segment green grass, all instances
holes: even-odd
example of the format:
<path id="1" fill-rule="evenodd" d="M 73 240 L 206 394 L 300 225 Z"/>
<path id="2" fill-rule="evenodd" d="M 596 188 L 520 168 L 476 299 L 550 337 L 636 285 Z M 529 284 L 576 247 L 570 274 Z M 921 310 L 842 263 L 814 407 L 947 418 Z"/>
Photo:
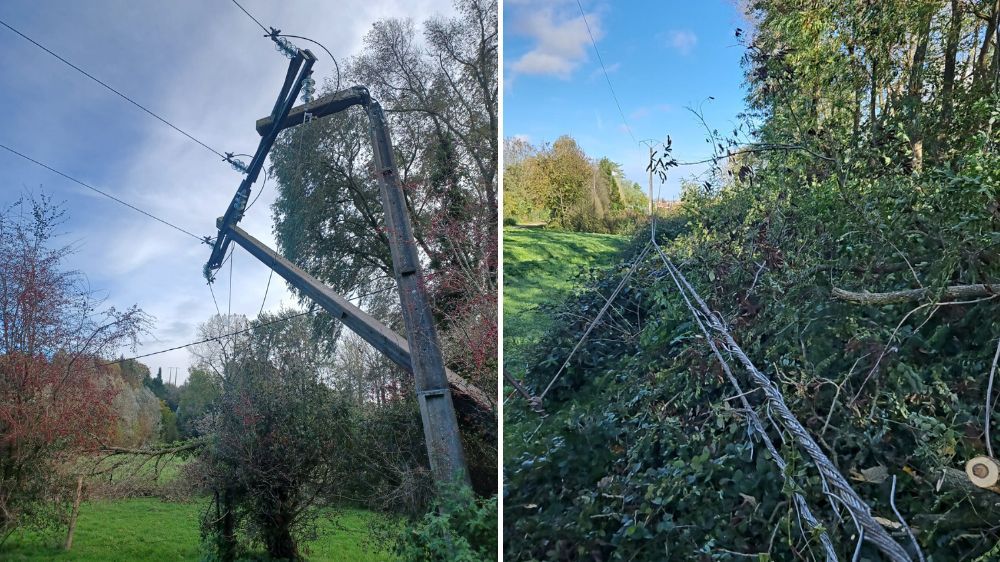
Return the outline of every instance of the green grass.
<path id="1" fill-rule="evenodd" d="M 38 561 L 45 560 L 91 562 L 197 560 L 201 559 L 199 528 L 201 512 L 206 504 L 202 501 L 187 503 L 177 503 L 148 498 L 84 502 L 81 507 L 72 550 L 68 552 L 61 548 L 65 536 L 47 537 L 34 534 L 13 535 L 0 550 L 0 559 L 7 561 Z M 392 560 L 392 556 L 384 552 L 372 552 L 365 542 L 369 533 L 367 520 L 375 514 L 360 510 L 338 511 L 334 521 L 320 521 L 318 539 L 301 546 L 303 552 L 311 561 L 352 561 L 371 562 Z"/>
<path id="2" fill-rule="evenodd" d="M 550 326 L 550 320 L 537 309 L 541 303 L 558 303 L 571 293 L 577 283 L 577 278 L 582 269 L 589 266 L 600 267 L 611 265 L 630 240 L 626 236 L 555 231 L 536 228 L 506 227 L 503 233 L 504 294 L 503 303 L 504 325 L 504 364 L 515 376 L 524 371 L 524 354 Z"/>

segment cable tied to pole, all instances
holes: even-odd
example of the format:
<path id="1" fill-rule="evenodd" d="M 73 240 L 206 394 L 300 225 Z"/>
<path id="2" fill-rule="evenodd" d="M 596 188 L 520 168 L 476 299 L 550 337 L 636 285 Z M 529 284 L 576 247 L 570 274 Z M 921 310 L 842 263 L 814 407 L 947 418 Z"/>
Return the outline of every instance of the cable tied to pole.
<path id="1" fill-rule="evenodd" d="M 270 27 L 270 32 L 265 36 L 272 40 L 275 44 L 275 48 L 289 59 L 293 59 L 298 54 L 299 50 L 291 41 L 281 36 L 281 31 L 273 27 Z"/>

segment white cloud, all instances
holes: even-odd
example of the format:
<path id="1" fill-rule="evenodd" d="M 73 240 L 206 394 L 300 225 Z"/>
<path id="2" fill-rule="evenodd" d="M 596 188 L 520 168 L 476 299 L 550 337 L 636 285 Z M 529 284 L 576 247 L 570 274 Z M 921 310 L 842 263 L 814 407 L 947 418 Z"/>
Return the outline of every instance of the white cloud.
<path id="1" fill-rule="evenodd" d="M 697 35 L 693 32 L 689 30 L 672 30 L 667 33 L 666 40 L 668 45 L 683 55 L 687 55 L 692 52 L 698 41 Z"/>
<path id="2" fill-rule="evenodd" d="M 637 109 L 631 112 L 629 116 L 631 120 L 635 121 L 643 119 L 647 117 L 651 114 L 650 108 L 645 106 Z"/>
<path id="3" fill-rule="evenodd" d="M 595 41 L 600 39 L 603 35 L 600 18 L 597 14 L 588 14 L 586 22 L 582 16 L 570 16 L 574 12 L 567 10 L 558 12 L 552 7 L 535 9 L 530 13 L 517 17 L 512 29 L 515 34 L 526 36 L 532 41 L 533 45 L 529 50 L 511 63 L 510 68 L 515 74 L 550 75 L 567 80 L 572 74 L 587 58 L 591 40 L 587 27 L 588 21 Z"/>

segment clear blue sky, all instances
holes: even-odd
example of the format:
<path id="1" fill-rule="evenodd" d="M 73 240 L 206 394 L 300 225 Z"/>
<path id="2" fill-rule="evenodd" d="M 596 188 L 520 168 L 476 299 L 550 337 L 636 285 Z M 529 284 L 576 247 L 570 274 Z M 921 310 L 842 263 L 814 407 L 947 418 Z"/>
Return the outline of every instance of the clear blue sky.
<path id="1" fill-rule="evenodd" d="M 0 4 L 0 19 L 104 80 L 218 150 L 253 153 L 259 139 L 253 127 L 256 119 L 270 112 L 288 62 L 230 0 L 148 2 L 47 0 L 6 0 Z M 109 192 L 199 235 L 213 234 L 215 219 L 223 213 L 242 177 L 217 157 L 92 82 L 1 26 L 0 31 L 0 104 L 5 110 L 0 142 Z M 137 304 L 157 319 L 139 354 L 196 340 L 196 326 L 216 311 L 201 273 L 210 248 L 0 149 L 0 205 L 7 206 L 22 193 L 43 191 L 66 203 L 70 216 L 63 240 L 78 248 L 69 265 L 85 275 L 91 287 L 119 309 Z M 389 17 L 410 17 L 419 22 L 435 14 L 451 14 L 450 0 L 302 0 L 287 3 L 262 0 L 240 1 L 266 25 L 319 40 L 342 59 L 360 51 L 362 38 L 374 21 Z M 268 270 L 243 251 L 235 253 L 231 310 L 253 317 L 261 306 Z M 269 187 L 241 226 L 273 246 L 270 205 L 274 192 Z M 191 357 L 183 350 L 144 360 L 153 368 L 179 367 L 183 380 Z M 296 304 L 278 278 L 271 285 L 265 310 Z M 224 313 L 229 305 L 229 266 L 220 273 L 215 291 Z M 332 63 L 317 47 L 316 77 L 332 76 Z"/>
<path id="2" fill-rule="evenodd" d="M 637 140 L 673 138 L 674 155 L 680 160 L 695 160 L 712 155 L 702 123 L 685 108 L 701 108 L 710 127 L 731 131 L 744 105 L 743 71 L 739 61 L 744 51 L 736 42 L 735 28 L 747 28 L 734 0 L 673 1 L 621 0 L 615 2 L 580 0 L 628 124 Z M 504 136 L 525 136 L 531 143 L 550 142 L 565 133 L 575 138 L 590 157 L 606 156 L 623 165 L 627 177 L 646 186 L 647 147 L 637 145 L 627 133 L 603 75 L 576 0 L 506 0 L 504 15 Z M 673 169 L 661 197 L 671 199 L 678 195 L 680 177 L 703 171 L 704 167 Z"/>

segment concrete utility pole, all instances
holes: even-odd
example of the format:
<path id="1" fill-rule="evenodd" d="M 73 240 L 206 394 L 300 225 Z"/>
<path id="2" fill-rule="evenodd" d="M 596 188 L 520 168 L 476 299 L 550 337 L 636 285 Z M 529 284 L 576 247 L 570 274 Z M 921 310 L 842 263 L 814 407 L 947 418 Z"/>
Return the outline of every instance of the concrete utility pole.
<path id="1" fill-rule="evenodd" d="M 449 384 L 472 401 L 480 411 L 491 411 L 492 405 L 488 396 L 445 368 L 441 353 L 404 194 L 397 171 L 391 142 L 382 108 L 363 87 L 353 87 L 296 107 L 291 107 L 315 59 L 307 49 L 292 59 L 282 91 L 270 116 L 257 120 L 256 129 L 262 138 L 247 175 L 225 216 L 218 220 L 219 235 L 206 269 L 207 278 L 220 266 L 229 242 L 236 242 L 316 302 L 394 362 L 413 374 L 432 473 L 437 481 L 469 480 L 456 415 Z M 249 190 L 280 130 L 301 124 L 309 116 L 316 118 L 347 110 L 357 104 L 367 112 L 377 178 L 383 203 L 385 222 L 408 342 L 236 226 L 244 211 Z"/>
<path id="2" fill-rule="evenodd" d="M 392 147 L 382 108 L 377 101 L 370 100 L 365 107 L 368 114 L 377 175 L 383 202 L 385 222 L 392 256 L 393 267 L 411 354 L 411 362 L 432 471 L 439 482 L 458 478 L 469 481 L 459 430 L 442 357 L 403 190 L 397 171 Z"/>

